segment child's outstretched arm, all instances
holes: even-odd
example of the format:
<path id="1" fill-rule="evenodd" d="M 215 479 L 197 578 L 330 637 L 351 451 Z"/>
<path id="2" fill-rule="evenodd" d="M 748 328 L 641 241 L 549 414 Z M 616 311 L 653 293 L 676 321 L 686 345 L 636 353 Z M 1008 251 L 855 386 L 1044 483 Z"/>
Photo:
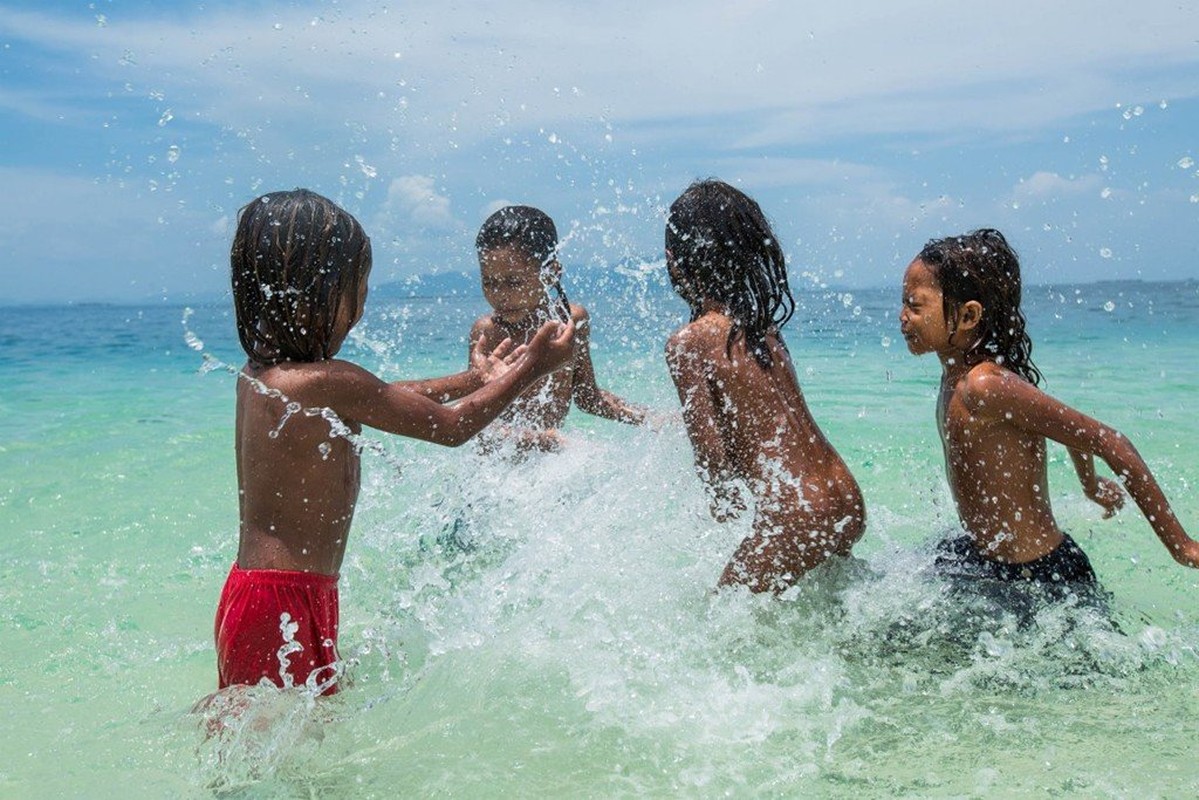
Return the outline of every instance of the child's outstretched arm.
<path id="1" fill-rule="evenodd" d="M 392 385 L 420 394 L 440 404 L 457 400 L 477 390 L 490 381 L 508 370 L 515 347 L 511 339 L 505 339 L 489 352 L 485 334 L 480 333 L 472 338 L 468 370 L 447 376 L 420 380 L 396 381 Z"/>
<path id="2" fill-rule="evenodd" d="M 590 414 L 630 424 L 645 424 L 647 414 L 644 409 L 598 386 L 591 357 L 589 341 L 590 321 L 588 312 L 580 306 L 572 306 L 572 317 L 577 327 L 576 350 L 572 388 L 572 400 L 579 409 Z"/>
<path id="3" fill-rule="evenodd" d="M 471 438 L 489 423 L 530 384 L 568 363 L 573 355 L 575 324 L 551 322 L 543 325 L 529 342 L 523 346 L 509 369 L 450 407 L 401 386 L 384 382 L 366 370 L 346 362 L 329 362 L 330 368 L 339 370 L 341 374 L 329 377 L 333 396 L 328 404 L 343 420 L 352 420 L 380 430 L 449 446 L 458 446 Z"/>
<path id="4" fill-rule="evenodd" d="M 1199 543 L 1190 537 L 1176 517 L 1159 485 L 1135 447 L 1119 432 L 1051 397 L 1010 371 L 993 365 L 984 364 L 974 369 L 967 380 L 962 397 L 970 411 L 979 416 L 995 418 L 1061 443 L 1072 450 L 1101 457 L 1119 478 L 1173 558 L 1184 566 L 1199 567 Z"/>
<path id="5" fill-rule="evenodd" d="M 736 476 L 729 461 L 716 420 L 717 411 L 710 392 L 705 367 L 706 361 L 684 330 L 673 335 L 666 345 L 666 359 L 680 399 L 684 421 L 693 449 L 696 470 L 709 496 L 711 515 L 720 523 L 739 515 L 747 507 L 734 480 Z"/>

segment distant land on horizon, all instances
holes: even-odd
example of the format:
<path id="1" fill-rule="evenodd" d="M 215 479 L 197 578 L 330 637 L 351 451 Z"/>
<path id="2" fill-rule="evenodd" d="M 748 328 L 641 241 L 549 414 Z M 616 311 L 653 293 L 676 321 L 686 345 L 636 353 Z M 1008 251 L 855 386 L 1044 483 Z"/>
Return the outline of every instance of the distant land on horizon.
<path id="1" fill-rule="evenodd" d="M 482 298 L 478 275 L 460 272 L 442 271 L 371 285 L 369 297 L 388 300 L 427 299 L 442 297 Z M 641 265 L 653 262 L 639 262 L 629 260 L 603 272 L 585 269 L 577 270 L 574 277 L 567 275 L 564 283 L 569 296 L 584 296 L 600 291 L 618 294 L 640 285 L 652 293 L 672 294 L 661 270 L 645 271 Z M 115 300 L 46 302 L 13 302 L 0 298 L 0 308 L 10 308 L 114 306 L 142 307 L 151 306 L 210 306 L 229 302 L 229 292 L 209 293 Z M 1074 283 L 1040 283 L 1024 285 L 1025 292 L 1043 289 L 1061 289 L 1067 287 L 1107 287 L 1149 285 L 1172 285 L 1194 287 L 1199 283 L 1199 278 L 1185 278 L 1173 280 L 1107 279 Z M 891 286 L 851 287 L 831 284 L 819 287 L 819 292 L 852 293 L 897 290 Z M 791 277 L 793 292 L 813 291 L 811 285 Z"/>

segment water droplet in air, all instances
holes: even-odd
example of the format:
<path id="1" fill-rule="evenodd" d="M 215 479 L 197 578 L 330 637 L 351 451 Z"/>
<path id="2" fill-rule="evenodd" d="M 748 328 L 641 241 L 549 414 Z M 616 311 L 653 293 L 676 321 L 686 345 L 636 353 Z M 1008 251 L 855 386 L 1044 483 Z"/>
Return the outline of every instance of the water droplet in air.
<path id="1" fill-rule="evenodd" d="M 157 123 L 159 127 L 164 127 L 174 118 L 173 113 L 171 109 L 165 110 Z"/>
<path id="2" fill-rule="evenodd" d="M 168 149 L 167 156 L 169 163 L 173 164 L 177 162 L 180 156 L 181 151 L 178 145 L 171 145 Z"/>
<path id="3" fill-rule="evenodd" d="M 273 29 L 277 31 L 283 30 L 283 26 L 284 27 L 282 23 L 277 22 L 273 24 Z"/>
<path id="4" fill-rule="evenodd" d="M 355 159 L 364 175 L 369 178 L 375 178 L 377 175 L 377 169 L 371 165 L 367 164 L 362 156 L 356 155 Z"/>
<path id="5" fill-rule="evenodd" d="M 882 347 L 887 348 L 891 347 L 892 341 L 891 337 L 887 336 L 882 336 L 881 343 Z"/>
<path id="6" fill-rule="evenodd" d="M 1099 250 L 1099 255 L 1103 258 L 1107 259 L 1112 257 L 1112 252 L 1110 248 L 1104 247 Z"/>
<path id="7" fill-rule="evenodd" d="M 107 17 L 103 14 L 96 15 L 97 27 L 106 27 L 108 23 Z"/>
<path id="8" fill-rule="evenodd" d="M 1101 198 L 1107 199 L 1111 196 L 1112 192 L 1111 187 L 1105 187 L 1100 194 Z"/>
<path id="9" fill-rule="evenodd" d="M 1104 303 L 1103 307 L 1105 311 L 1109 312 L 1113 312 L 1115 308 L 1115 303 L 1109 299 L 1108 301 Z"/>
<path id="10" fill-rule="evenodd" d="M 1194 159 L 1188 156 L 1184 157 L 1177 162 L 1178 166 L 1183 169 L 1189 169 L 1195 164 Z"/>

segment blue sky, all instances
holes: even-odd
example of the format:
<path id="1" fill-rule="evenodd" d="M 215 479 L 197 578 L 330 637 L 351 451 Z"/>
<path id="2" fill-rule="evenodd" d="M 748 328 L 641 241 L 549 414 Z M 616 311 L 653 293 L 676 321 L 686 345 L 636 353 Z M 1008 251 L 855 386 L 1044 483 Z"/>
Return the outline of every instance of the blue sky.
<path id="1" fill-rule="evenodd" d="M 228 245 L 238 208 L 261 192 L 304 185 L 339 201 L 363 222 L 375 243 L 375 283 L 439 270 L 474 270 L 473 235 L 488 212 L 508 201 L 542 206 L 559 224 L 568 271 L 601 269 L 618 259 L 660 254 L 664 208 L 693 178 L 717 175 L 757 197 L 772 220 L 800 285 L 896 286 L 908 260 L 928 238 L 989 224 L 1005 231 L 1021 253 L 1028 282 L 1199 278 L 1199 6 L 1174 2 L 1007 2 L 893 2 L 827 3 L 809 9 L 793 2 L 600 2 L 215 2 L 211 3 L 93 2 L 0 2 L 0 243 L 4 284 L 0 302 L 185 300 L 225 289 Z"/>

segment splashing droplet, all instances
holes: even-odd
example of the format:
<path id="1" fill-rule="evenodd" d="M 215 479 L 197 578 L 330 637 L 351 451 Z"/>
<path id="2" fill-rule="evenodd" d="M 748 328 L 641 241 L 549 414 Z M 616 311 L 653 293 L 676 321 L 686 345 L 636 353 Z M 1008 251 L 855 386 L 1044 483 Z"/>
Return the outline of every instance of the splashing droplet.
<path id="1" fill-rule="evenodd" d="M 1106 312 L 1113 312 L 1116 307 L 1114 301 L 1109 300 L 1104 303 L 1103 308 Z"/>
<path id="2" fill-rule="evenodd" d="M 371 165 L 367 164 L 362 156 L 356 154 L 355 160 L 363 174 L 368 178 L 373 178 L 377 177 L 377 169 Z"/>
<path id="3" fill-rule="evenodd" d="M 1113 254 L 1111 248 L 1104 247 L 1099 250 L 1099 254 L 1102 258 L 1109 259 L 1111 258 Z"/>

